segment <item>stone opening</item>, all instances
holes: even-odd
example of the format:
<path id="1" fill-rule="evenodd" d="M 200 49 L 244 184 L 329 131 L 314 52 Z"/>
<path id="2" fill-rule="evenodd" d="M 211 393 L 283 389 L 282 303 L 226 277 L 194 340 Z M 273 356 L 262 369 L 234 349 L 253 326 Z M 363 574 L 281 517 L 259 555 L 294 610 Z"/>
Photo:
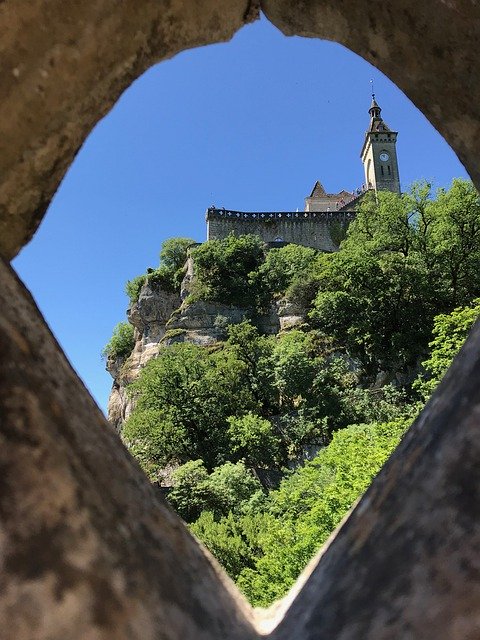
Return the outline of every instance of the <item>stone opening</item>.
<path id="1" fill-rule="evenodd" d="M 60 351 L 29 296 L 4 261 L 0 267 L 0 420 L 2 479 L 0 522 L 4 561 L 0 615 L 7 638 L 226 638 L 256 638 L 262 633 L 255 616 L 164 505 L 160 504 L 97 410 Z M 477 637 L 479 629 L 478 547 L 480 536 L 477 493 L 480 446 L 477 434 L 480 329 L 476 329 L 410 434 L 315 565 L 297 597 L 285 605 L 283 622 L 272 632 L 271 638 Z M 9 260 L 34 231 L 66 169 L 89 130 L 122 91 L 145 67 L 186 47 L 226 39 L 245 22 L 255 17 L 255 6 L 235 2 L 194 4 L 146 2 L 143 12 L 131 1 L 122 5 L 106 0 L 92 7 L 37 0 L 32 3 L 3 3 L 0 13 L 5 74 L 1 144 L 0 237 L 2 255 Z M 394 6 L 379 2 L 304 2 L 296 5 L 274 0 L 264 2 L 264 13 L 286 33 L 330 38 L 342 43 L 377 65 L 410 96 L 455 149 L 478 187 L 480 173 L 477 163 L 480 125 L 476 60 L 480 10 L 470 3 L 400 2 Z"/>

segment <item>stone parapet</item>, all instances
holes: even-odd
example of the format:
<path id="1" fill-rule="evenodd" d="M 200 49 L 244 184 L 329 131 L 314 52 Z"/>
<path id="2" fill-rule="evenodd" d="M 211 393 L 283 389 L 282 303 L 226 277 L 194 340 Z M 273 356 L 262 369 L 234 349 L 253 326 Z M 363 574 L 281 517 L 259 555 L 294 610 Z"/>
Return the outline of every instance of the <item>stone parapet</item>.
<path id="1" fill-rule="evenodd" d="M 255 234 L 268 244 L 277 244 L 294 243 L 328 252 L 336 251 L 349 223 L 355 218 L 355 211 L 333 211 L 317 212 L 313 211 L 279 212 L 243 212 L 211 207 L 206 211 L 207 229 L 207 240 L 223 239 L 231 233 L 238 235 Z"/>

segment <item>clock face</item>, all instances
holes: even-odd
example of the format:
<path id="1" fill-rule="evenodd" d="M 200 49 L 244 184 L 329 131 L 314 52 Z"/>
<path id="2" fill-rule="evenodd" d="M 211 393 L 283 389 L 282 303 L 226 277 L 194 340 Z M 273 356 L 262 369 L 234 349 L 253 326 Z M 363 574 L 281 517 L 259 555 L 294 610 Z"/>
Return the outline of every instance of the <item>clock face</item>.
<path id="1" fill-rule="evenodd" d="M 385 152 L 380 153 L 380 157 L 379 155 L 381 161 L 385 162 L 389 160 L 389 154 Z"/>

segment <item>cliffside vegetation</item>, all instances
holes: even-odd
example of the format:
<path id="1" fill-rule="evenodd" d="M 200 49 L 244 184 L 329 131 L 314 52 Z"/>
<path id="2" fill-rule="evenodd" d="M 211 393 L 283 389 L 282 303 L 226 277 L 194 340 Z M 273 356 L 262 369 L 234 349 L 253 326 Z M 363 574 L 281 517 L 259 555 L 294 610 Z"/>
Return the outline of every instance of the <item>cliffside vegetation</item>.
<path id="1" fill-rule="evenodd" d="M 135 277 L 127 282 L 125 286 L 125 291 L 131 303 L 137 302 L 142 286 L 147 283 L 155 284 L 164 290 L 169 292 L 179 290 L 183 276 L 183 270 L 187 256 L 188 247 L 195 245 L 195 241 L 189 238 L 173 238 L 165 241 L 162 245 L 160 253 L 160 263 L 158 267 L 148 269 L 146 273 Z"/>
<path id="2" fill-rule="evenodd" d="M 366 488 L 438 383 L 480 312 L 480 201 L 471 183 L 456 179 L 448 191 L 441 190 L 433 196 L 429 184 L 419 183 L 407 194 L 378 193 L 378 200 L 368 194 L 338 253 L 322 254 L 294 244 L 268 251 L 256 236 L 248 236 L 208 242 L 191 250 L 196 270 L 188 299 L 233 304 L 246 310 L 243 322 L 223 325 L 223 339 L 209 347 L 183 342 L 161 349 L 128 390 L 136 406 L 123 428 L 123 438 L 154 482 L 174 469 L 169 501 L 216 556 L 254 605 L 266 605 L 286 592 L 311 557 Z M 302 311 L 304 323 L 277 335 L 262 335 L 261 319 L 277 301 L 285 298 Z M 163 259 L 161 269 L 168 268 L 171 286 L 179 287 L 182 252 L 174 262 Z"/>
<path id="3" fill-rule="evenodd" d="M 102 357 L 115 359 L 118 358 L 125 358 L 130 354 L 134 346 L 134 329 L 132 325 L 127 322 L 120 322 L 114 328 L 112 336 L 109 341 L 105 346 L 102 352 Z"/>

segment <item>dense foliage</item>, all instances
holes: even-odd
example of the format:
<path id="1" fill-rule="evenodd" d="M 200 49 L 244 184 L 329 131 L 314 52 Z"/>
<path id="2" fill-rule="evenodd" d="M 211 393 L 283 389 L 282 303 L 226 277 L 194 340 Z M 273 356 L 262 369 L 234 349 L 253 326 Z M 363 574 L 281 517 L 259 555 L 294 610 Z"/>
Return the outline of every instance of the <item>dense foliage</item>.
<path id="1" fill-rule="evenodd" d="M 450 190 L 433 195 L 429 184 L 419 183 L 402 197 L 391 193 L 367 194 L 337 254 L 324 254 L 294 244 L 268 251 L 255 235 L 210 241 L 192 250 L 196 270 L 190 298 L 237 305 L 249 319 L 235 325 L 224 324 L 225 340 L 209 348 L 181 342 L 161 350 L 157 358 L 149 362 L 129 391 L 135 400 L 135 408 L 124 427 L 123 437 L 152 480 L 161 480 L 168 469 L 175 468 L 169 501 L 218 559 L 254 604 L 265 605 L 284 594 L 315 551 L 325 541 L 392 452 L 406 428 L 440 380 L 480 311 L 480 201 L 470 182 L 455 180 Z M 305 324 L 275 336 L 261 335 L 262 317 L 281 298 L 303 309 Z M 187 244 L 165 243 L 161 268 L 178 275 Z M 277 490 L 271 490 L 276 477 L 285 477 Z"/>
<path id="2" fill-rule="evenodd" d="M 129 299 L 131 304 L 135 303 L 138 299 L 142 287 L 147 283 L 154 286 L 161 288 L 166 291 L 179 291 L 184 272 L 183 272 L 187 257 L 187 253 L 189 248 L 195 245 L 195 241 L 189 238 L 173 238 L 165 241 L 162 245 L 160 253 L 160 264 L 156 269 L 148 268 L 147 273 L 139 275 L 128 281 L 125 286 L 125 291 Z"/>
<path id="3" fill-rule="evenodd" d="M 254 545 L 255 553 L 253 567 L 245 566 L 237 576 L 238 583 L 251 602 L 258 606 L 266 606 L 286 592 L 313 555 L 343 518 L 357 498 L 365 491 L 380 468 L 396 446 L 408 425 L 408 421 L 401 420 L 391 423 L 350 426 L 335 433 L 331 443 L 310 462 L 283 481 L 279 490 L 271 493 L 262 511 Z"/>
<path id="4" fill-rule="evenodd" d="M 131 352 L 134 346 L 134 329 L 132 325 L 126 322 L 120 322 L 115 327 L 111 338 L 102 351 L 102 356 L 105 358 L 109 358 L 114 359 L 127 357 Z"/>
<path id="5" fill-rule="evenodd" d="M 258 236 L 248 235 L 237 237 L 231 235 L 222 240 L 212 240 L 201 245 L 194 250 L 193 254 L 196 276 L 193 290 L 191 295 L 193 299 L 201 299 L 209 301 L 217 301 L 227 304 L 234 304 L 240 307 L 250 307 L 256 298 L 257 291 L 252 280 L 253 275 L 265 259 L 265 246 Z"/>
<path id="6" fill-rule="evenodd" d="M 449 314 L 440 314 L 435 319 L 432 333 L 435 338 L 429 343 L 430 351 L 430 357 L 422 363 L 424 370 L 414 384 L 415 388 L 420 392 L 424 400 L 428 399 L 444 375 L 454 357 L 460 349 L 476 319 L 480 316 L 480 299 L 475 299 L 470 306 L 456 308 Z"/>

